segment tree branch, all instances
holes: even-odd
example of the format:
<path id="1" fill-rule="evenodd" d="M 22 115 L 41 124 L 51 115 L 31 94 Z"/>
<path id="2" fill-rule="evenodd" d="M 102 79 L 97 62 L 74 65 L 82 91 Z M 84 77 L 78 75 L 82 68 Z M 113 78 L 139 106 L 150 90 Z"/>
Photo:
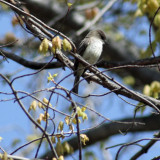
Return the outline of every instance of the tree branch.
<path id="1" fill-rule="evenodd" d="M 156 140 L 153 140 L 149 141 L 146 145 L 142 147 L 143 148 L 132 157 L 131 158 L 130 160 L 137 160 L 137 158 L 139 158 L 142 154 L 147 153 L 150 148 L 157 142 Z M 155 138 L 160 138 L 160 131 L 159 133 L 155 135 Z"/>
<path id="2" fill-rule="evenodd" d="M 110 137 L 115 135 L 120 134 L 120 131 L 123 132 L 131 133 L 148 131 L 152 131 L 159 130 L 160 116 L 158 115 L 153 115 L 149 116 L 137 118 L 134 121 L 133 118 L 128 118 L 120 120 L 122 122 L 138 122 L 145 123 L 145 125 L 133 125 L 135 126 L 131 127 L 132 124 L 128 124 L 112 123 L 107 123 L 100 126 L 96 128 L 90 130 L 86 132 L 84 132 L 89 138 L 89 140 L 83 148 L 87 147 L 96 143 L 104 140 Z M 75 137 L 72 138 L 67 141 L 73 148 L 75 152 L 78 148 L 77 138 Z M 49 152 L 47 152 L 41 157 L 43 158 L 48 157 L 49 159 L 50 160 L 52 156 L 52 154 L 49 150 Z M 67 153 L 64 154 L 67 155 Z"/>
<path id="3" fill-rule="evenodd" d="M 8 58 L 28 68 L 38 70 L 40 69 L 48 63 L 46 62 L 42 63 L 40 62 L 36 62 L 27 60 L 13 53 L 7 52 L 8 51 L 3 51 L 1 50 L 2 53 Z M 58 62 L 52 62 L 48 64 L 45 68 L 46 69 L 50 69 L 63 67 L 62 63 Z M 1 52 L 0 54 L 1 56 Z"/>
<path id="4" fill-rule="evenodd" d="M 136 60 L 125 62 L 119 62 L 103 61 L 99 61 L 101 62 L 97 63 L 97 67 L 103 68 L 107 68 L 109 71 L 112 70 L 128 68 L 140 68 L 153 67 L 157 67 L 157 63 L 160 63 L 160 56 L 159 56 L 155 58 L 148 58 L 144 59 Z M 7 52 L 8 51 L 1 50 L 0 54 L 2 55 L 0 56 L 4 56 L 4 55 L 8 58 L 28 68 L 35 69 L 40 69 L 45 65 L 48 63 L 46 62 L 36 62 L 27 60 L 13 53 Z M 58 62 L 52 62 L 45 67 L 45 69 L 51 69 L 63 67 L 62 63 Z"/>

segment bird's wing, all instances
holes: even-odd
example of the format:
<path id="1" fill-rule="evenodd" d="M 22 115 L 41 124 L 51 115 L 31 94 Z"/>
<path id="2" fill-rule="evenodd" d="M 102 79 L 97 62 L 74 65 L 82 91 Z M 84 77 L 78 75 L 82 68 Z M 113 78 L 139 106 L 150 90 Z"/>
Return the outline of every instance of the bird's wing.
<path id="1" fill-rule="evenodd" d="M 78 54 L 81 56 L 83 56 L 85 50 L 89 44 L 90 42 L 88 38 L 84 38 L 86 39 L 82 40 L 79 46 L 78 50 Z M 79 62 L 76 58 L 75 61 L 74 66 L 75 72 L 77 70 L 79 63 Z"/>

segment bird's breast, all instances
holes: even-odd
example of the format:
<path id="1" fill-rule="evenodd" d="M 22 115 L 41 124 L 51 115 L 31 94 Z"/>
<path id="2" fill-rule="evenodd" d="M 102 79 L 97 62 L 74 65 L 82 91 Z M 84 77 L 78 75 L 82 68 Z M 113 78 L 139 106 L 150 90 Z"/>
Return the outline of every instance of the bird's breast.
<path id="1" fill-rule="evenodd" d="M 85 51 L 83 55 L 83 58 L 88 62 L 91 64 L 93 64 L 97 62 L 101 55 L 103 47 L 103 44 L 101 40 L 92 40 L 94 41 L 90 42 Z"/>

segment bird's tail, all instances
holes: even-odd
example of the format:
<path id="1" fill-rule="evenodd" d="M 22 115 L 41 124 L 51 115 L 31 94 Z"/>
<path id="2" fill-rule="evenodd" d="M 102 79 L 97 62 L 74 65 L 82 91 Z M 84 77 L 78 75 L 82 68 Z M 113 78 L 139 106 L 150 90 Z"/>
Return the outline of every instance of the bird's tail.
<path id="1" fill-rule="evenodd" d="M 75 76 L 74 85 L 72 91 L 77 94 L 78 94 L 78 90 L 79 84 L 80 76 Z"/>

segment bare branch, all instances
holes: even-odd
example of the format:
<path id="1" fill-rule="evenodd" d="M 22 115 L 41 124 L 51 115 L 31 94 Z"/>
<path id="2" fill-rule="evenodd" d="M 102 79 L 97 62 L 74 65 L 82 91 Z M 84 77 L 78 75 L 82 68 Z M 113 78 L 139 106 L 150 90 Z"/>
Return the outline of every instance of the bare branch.
<path id="1" fill-rule="evenodd" d="M 132 157 L 131 158 L 130 160 L 135 160 L 141 156 L 142 154 L 147 153 L 150 148 L 159 140 L 160 140 L 159 137 L 160 139 L 160 132 L 157 134 L 155 134 L 155 140 L 154 138 L 149 141 L 146 145 L 142 147 L 143 148 Z"/>

